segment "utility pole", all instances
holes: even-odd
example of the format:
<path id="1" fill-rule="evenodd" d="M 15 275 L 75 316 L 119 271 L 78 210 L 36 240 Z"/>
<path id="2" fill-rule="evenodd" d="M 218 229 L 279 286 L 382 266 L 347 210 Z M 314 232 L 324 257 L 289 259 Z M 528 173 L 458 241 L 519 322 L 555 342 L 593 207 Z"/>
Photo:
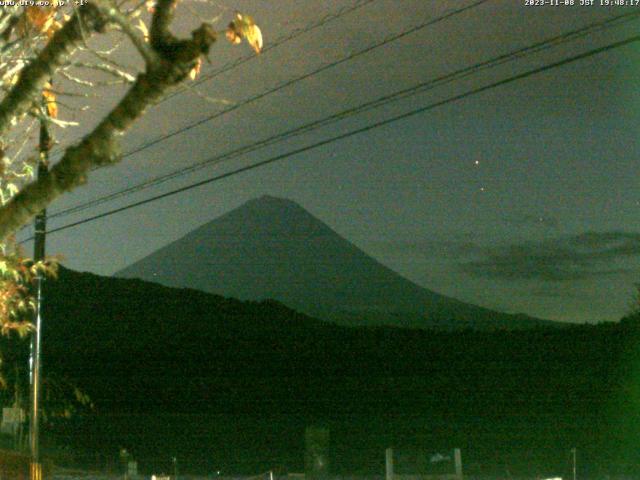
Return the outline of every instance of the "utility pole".
<path id="1" fill-rule="evenodd" d="M 576 480 L 576 469 L 577 471 L 576 464 L 576 458 L 577 450 L 576 448 L 572 448 L 571 453 L 572 451 L 573 467 L 573 480 Z"/>
<path id="2" fill-rule="evenodd" d="M 41 340 L 42 308 L 44 275 L 40 272 L 37 274 L 35 287 L 36 291 L 34 331 L 31 338 L 30 361 L 30 404 L 31 410 L 29 420 L 29 438 L 31 462 L 30 467 L 30 480 L 42 480 L 42 465 L 40 455 L 40 411 L 41 389 Z M 37 168 L 37 177 L 41 179 L 49 174 L 48 168 L 49 152 L 51 145 L 51 139 L 46 119 L 41 119 L 39 137 L 39 156 Z M 42 210 L 35 218 L 34 262 L 44 261 L 45 256 L 46 210 Z M 47 100 L 43 98 L 44 111 L 48 112 Z"/>

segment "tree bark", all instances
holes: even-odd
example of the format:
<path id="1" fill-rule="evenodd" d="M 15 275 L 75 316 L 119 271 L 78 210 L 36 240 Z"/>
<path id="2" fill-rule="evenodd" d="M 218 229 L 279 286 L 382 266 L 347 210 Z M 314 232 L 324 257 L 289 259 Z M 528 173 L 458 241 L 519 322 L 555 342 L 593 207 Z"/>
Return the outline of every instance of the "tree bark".
<path id="1" fill-rule="evenodd" d="M 129 128 L 144 112 L 147 107 L 159 100 L 168 89 L 184 80 L 201 55 L 208 53 L 210 46 L 215 40 L 215 33 L 209 25 L 204 24 L 192 33 L 192 39 L 178 40 L 168 31 L 175 2 L 171 0 L 160 0 L 156 6 L 152 24 L 151 46 L 157 54 L 157 59 L 147 63 L 146 71 L 138 75 L 133 85 L 113 110 L 77 145 L 67 148 L 62 158 L 50 169 L 50 174 L 27 185 L 4 206 L 0 208 L 0 241 L 4 240 L 59 196 L 85 183 L 89 170 L 116 163 L 122 158 L 117 138 Z M 53 38 L 27 72 L 27 66 L 20 79 L 7 99 L 0 104 L 0 136 L 9 125 L 12 117 L 27 111 L 33 103 L 34 95 L 39 95 L 46 79 L 60 66 L 71 47 L 82 39 L 78 23 L 71 20 Z M 102 14 L 95 18 L 90 14 L 93 28 L 97 30 Z"/>

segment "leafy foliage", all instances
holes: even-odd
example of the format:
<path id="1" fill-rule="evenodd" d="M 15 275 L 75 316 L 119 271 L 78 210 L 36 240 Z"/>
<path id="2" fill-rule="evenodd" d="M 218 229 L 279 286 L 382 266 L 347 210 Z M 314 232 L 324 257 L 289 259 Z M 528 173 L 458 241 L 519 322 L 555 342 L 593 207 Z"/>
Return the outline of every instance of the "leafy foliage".
<path id="1" fill-rule="evenodd" d="M 14 329 L 22 337 L 32 330 L 30 315 L 34 312 L 36 307 L 32 287 L 36 279 L 40 276 L 55 276 L 57 269 L 57 264 L 54 260 L 35 261 L 22 257 L 19 248 L 15 253 L 3 256 L 0 260 L 0 319 L 1 331 L 5 334 Z"/>

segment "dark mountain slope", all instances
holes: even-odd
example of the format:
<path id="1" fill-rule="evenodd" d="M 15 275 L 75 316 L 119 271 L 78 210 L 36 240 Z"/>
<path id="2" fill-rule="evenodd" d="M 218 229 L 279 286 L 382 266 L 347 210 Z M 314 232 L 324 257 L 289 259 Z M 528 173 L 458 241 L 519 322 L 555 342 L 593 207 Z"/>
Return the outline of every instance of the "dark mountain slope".
<path id="1" fill-rule="evenodd" d="M 86 448 L 114 450 L 124 443 L 149 465 L 155 456 L 174 450 L 197 466 L 215 456 L 217 465 L 232 471 L 262 471 L 277 462 L 288 468 L 301 469 L 303 426 L 319 423 L 331 426 L 334 449 L 341 452 L 334 467 L 340 471 L 375 471 L 386 446 L 407 444 L 424 448 L 462 447 L 468 460 L 495 470 L 501 464 L 495 453 L 512 455 L 511 471 L 557 465 L 556 453 L 577 445 L 592 462 L 634 462 L 640 424 L 637 405 L 633 400 L 640 366 L 638 322 L 524 331 L 451 332 L 399 329 L 389 327 L 359 328 L 339 327 L 301 315 L 276 302 L 244 302 L 192 290 L 171 288 L 137 280 L 115 279 L 61 269 L 60 280 L 47 282 L 43 337 L 45 370 L 68 376 L 88 392 L 97 405 L 97 415 L 58 437 Z M 533 451 L 539 458 L 527 457 Z"/>
<path id="2" fill-rule="evenodd" d="M 251 201 L 199 228 L 117 273 L 117 277 L 140 278 L 175 287 L 186 287 L 247 300 L 275 299 L 309 315 L 347 325 L 391 325 L 424 328 L 522 328 L 553 323 L 521 315 L 509 315 L 455 300 L 414 284 L 373 259 L 293 201 L 265 196 Z"/>

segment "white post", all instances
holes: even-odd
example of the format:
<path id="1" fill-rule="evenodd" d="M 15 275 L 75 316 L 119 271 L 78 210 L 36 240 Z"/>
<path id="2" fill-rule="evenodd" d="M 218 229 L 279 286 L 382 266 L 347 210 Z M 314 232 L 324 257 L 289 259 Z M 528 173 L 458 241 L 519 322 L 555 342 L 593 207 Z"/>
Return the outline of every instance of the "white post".
<path id="1" fill-rule="evenodd" d="M 456 476 L 460 479 L 461 479 L 463 475 L 462 470 L 461 451 L 459 448 L 455 448 L 454 450 L 455 472 Z"/>
<path id="2" fill-rule="evenodd" d="M 393 449 L 391 448 L 387 448 L 385 452 L 386 464 L 386 480 L 393 480 L 394 476 L 393 453 Z"/>

